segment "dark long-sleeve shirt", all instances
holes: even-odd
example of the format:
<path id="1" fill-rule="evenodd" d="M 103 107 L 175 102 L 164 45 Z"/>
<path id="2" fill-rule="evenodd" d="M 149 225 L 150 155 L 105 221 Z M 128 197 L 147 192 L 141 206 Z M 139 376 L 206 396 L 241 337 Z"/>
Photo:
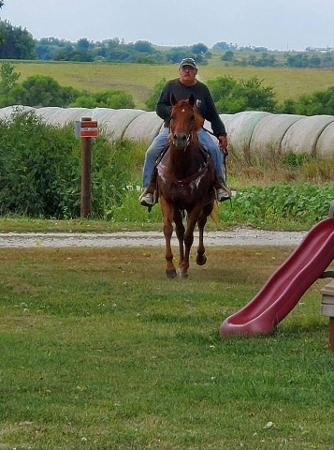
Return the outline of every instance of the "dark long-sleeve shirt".
<path id="1" fill-rule="evenodd" d="M 209 90 L 206 85 L 199 81 L 193 86 L 187 86 L 182 84 L 178 78 L 167 82 L 159 98 L 156 109 L 157 114 L 165 121 L 165 126 L 169 126 L 171 110 L 171 95 L 173 94 L 177 101 L 182 99 L 189 98 L 192 93 L 195 98 L 195 103 L 198 110 L 202 117 L 210 122 L 213 132 L 217 137 L 221 135 L 226 135 L 225 127 L 219 116 Z"/>

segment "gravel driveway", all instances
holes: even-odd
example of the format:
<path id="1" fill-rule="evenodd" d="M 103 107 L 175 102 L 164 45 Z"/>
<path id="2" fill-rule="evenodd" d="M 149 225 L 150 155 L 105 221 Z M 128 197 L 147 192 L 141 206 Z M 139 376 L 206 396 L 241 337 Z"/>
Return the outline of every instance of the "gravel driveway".
<path id="1" fill-rule="evenodd" d="M 0 248 L 22 248 L 51 247 L 55 248 L 68 247 L 100 247 L 108 248 L 117 247 L 164 246 L 164 240 L 162 232 L 140 232 L 90 233 L 0 233 Z M 291 232 L 269 231 L 257 230 L 245 228 L 238 228 L 232 231 L 209 232 L 205 233 L 205 246 L 243 246 L 247 245 L 262 246 L 295 246 L 299 244 L 306 233 L 304 232 Z M 176 236 L 173 239 L 173 245 L 177 245 Z"/>

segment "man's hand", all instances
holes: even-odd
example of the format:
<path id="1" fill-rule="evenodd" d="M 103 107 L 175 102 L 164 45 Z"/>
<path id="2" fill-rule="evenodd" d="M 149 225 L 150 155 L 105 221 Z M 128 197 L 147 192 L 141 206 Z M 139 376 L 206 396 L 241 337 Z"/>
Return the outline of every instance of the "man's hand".
<path id="1" fill-rule="evenodd" d="M 218 137 L 220 149 L 221 149 L 226 155 L 228 152 L 227 148 L 228 144 L 227 136 L 225 135 L 221 135 Z"/>

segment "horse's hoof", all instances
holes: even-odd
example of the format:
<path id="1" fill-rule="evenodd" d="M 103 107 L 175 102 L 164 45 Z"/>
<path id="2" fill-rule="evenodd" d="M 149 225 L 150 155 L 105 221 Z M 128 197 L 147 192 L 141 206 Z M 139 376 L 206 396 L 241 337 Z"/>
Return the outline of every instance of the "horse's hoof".
<path id="1" fill-rule="evenodd" d="M 175 269 L 170 269 L 166 270 L 167 279 L 168 278 L 175 278 L 177 275 L 177 273 Z"/>
<path id="2" fill-rule="evenodd" d="M 207 258 L 205 254 L 201 255 L 197 255 L 196 262 L 199 265 L 203 265 L 207 262 Z"/>
<path id="3" fill-rule="evenodd" d="M 180 278 L 184 278 L 182 279 L 188 278 L 188 273 L 186 272 L 181 272 L 180 270 L 179 274 Z"/>

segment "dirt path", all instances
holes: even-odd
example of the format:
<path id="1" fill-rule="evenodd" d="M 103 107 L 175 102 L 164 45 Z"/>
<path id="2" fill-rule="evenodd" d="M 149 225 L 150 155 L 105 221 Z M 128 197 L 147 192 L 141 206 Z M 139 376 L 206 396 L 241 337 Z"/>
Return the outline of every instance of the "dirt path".
<path id="1" fill-rule="evenodd" d="M 164 246 L 164 240 L 161 232 L 142 232 L 120 232 L 99 234 L 95 233 L 0 233 L 0 248 L 7 248 L 66 247 L 102 247 L 106 248 L 119 247 L 158 246 Z M 239 228 L 232 231 L 209 232 L 205 233 L 205 244 L 208 246 L 236 246 L 240 245 L 269 246 L 295 246 L 299 244 L 306 233 L 304 232 L 291 232 L 269 231 L 257 230 L 245 228 Z M 173 245 L 177 245 L 175 236 L 173 240 Z"/>

